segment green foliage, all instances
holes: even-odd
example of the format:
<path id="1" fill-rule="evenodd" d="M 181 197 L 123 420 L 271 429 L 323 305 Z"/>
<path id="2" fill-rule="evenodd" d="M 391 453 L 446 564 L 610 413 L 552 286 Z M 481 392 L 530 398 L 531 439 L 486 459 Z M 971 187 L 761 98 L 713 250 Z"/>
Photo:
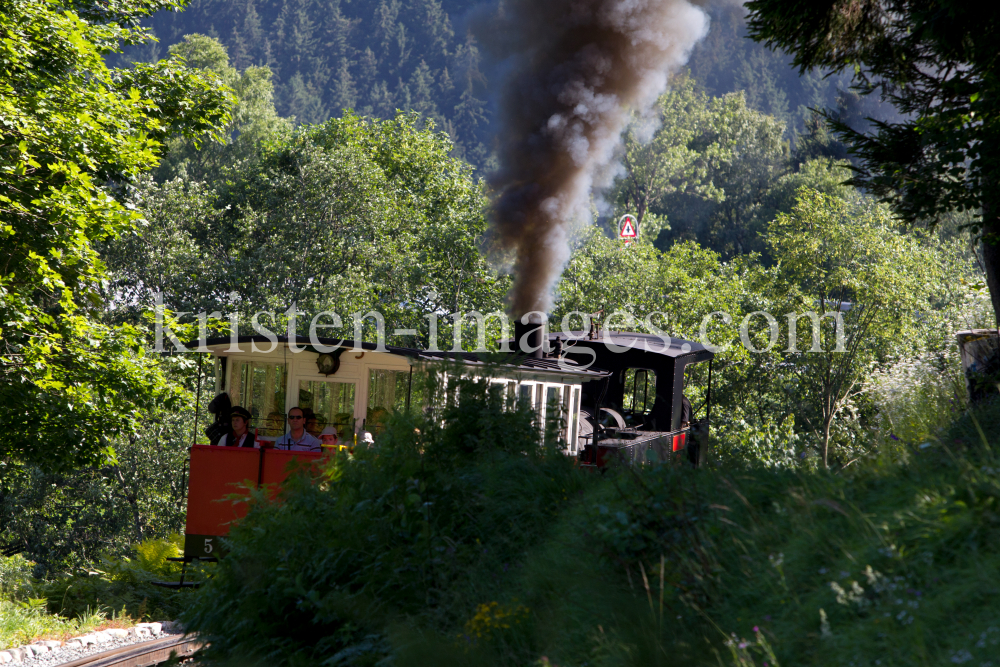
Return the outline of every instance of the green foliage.
<path id="1" fill-rule="evenodd" d="M 789 51 L 801 73 L 817 66 L 837 71 L 852 71 L 856 90 L 864 96 L 876 93 L 895 107 L 902 117 L 860 129 L 828 116 L 832 127 L 849 142 L 861 163 L 852 182 L 891 202 L 902 217 L 911 222 L 935 218 L 952 210 L 983 212 L 975 227 L 985 233 L 984 262 L 996 317 L 1000 319 L 1000 219 L 995 191 L 1000 167 L 993 147 L 998 141 L 997 72 L 998 55 L 994 45 L 1000 21 L 1000 14 L 992 5 L 987 12 L 959 1 L 891 0 L 865 3 L 854 11 L 843 11 L 839 3 L 829 3 L 821 10 L 786 0 L 754 0 L 748 3 L 751 37 L 771 47 Z"/>
<path id="2" fill-rule="evenodd" d="M 136 438 L 114 440 L 115 457 L 102 465 L 63 472 L 49 472 L 27 464 L 5 463 L 0 474 L 0 525 L 3 529 L 2 552 L 8 554 L 22 553 L 35 563 L 39 577 L 83 570 L 103 556 L 122 556 L 128 553 L 131 545 L 153 536 L 164 536 L 183 529 L 182 476 L 192 425 L 187 416 L 161 410 L 144 416 L 138 421 Z"/>
<path id="3" fill-rule="evenodd" d="M 669 233 L 661 236 L 660 244 L 676 240 L 696 240 L 727 257 L 761 251 L 764 247 L 758 235 L 767 221 L 757 216 L 769 188 L 784 171 L 787 146 L 783 139 L 784 128 L 780 122 L 750 108 L 741 92 L 713 98 L 695 93 L 689 85 L 667 93 L 663 99 L 673 115 L 662 131 L 674 133 L 675 125 L 683 130 L 677 137 L 678 146 L 671 155 L 685 156 L 691 176 L 679 171 L 678 176 L 695 179 L 688 185 L 659 190 L 652 210 L 666 216 L 670 224 Z"/>
<path id="4" fill-rule="evenodd" d="M 838 413 L 846 407 L 873 365 L 908 352 L 908 341 L 916 330 L 917 313 L 930 310 L 928 285 L 935 281 L 939 263 L 914 237 L 901 234 L 887 208 L 863 200 L 854 204 L 803 188 L 791 214 L 779 214 L 769 227 L 767 240 L 779 262 L 777 274 L 779 296 L 787 312 L 841 313 L 842 324 L 828 326 L 826 348 L 814 323 L 812 341 L 804 340 L 797 346 L 811 351 L 791 354 L 797 365 L 797 399 L 813 409 L 804 415 L 811 429 L 820 436 L 820 451 L 824 467 L 828 464 L 831 429 Z M 831 346 L 830 333 L 838 340 Z"/>
<path id="5" fill-rule="evenodd" d="M 87 612 L 81 617 L 70 619 L 46 613 L 46 599 L 35 599 L 17 600 L 1 599 L 0 604 L 0 650 L 24 645 L 36 639 L 79 635 L 95 629 L 106 622 L 106 615 L 100 612 Z"/>
<path id="6" fill-rule="evenodd" d="M 847 160 L 849 155 L 846 145 L 836 139 L 821 117 L 813 113 L 806 122 L 806 133 L 798 137 L 794 147 L 794 161 L 798 164 L 812 160 L 825 159 L 832 161 L 842 161 Z"/>
<path id="7" fill-rule="evenodd" d="M 135 547 L 135 559 L 106 557 L 100 560 L 96 569 L 49 579 L 33 579 L 31 573 L 35 565 L 21 556 L 0 557 L 0 649 L 23 645 L 37 639 L 52 638 L 60 639 L 89 632 L 102 627 L 128 626 L 134 620 L 162 620 L 175 617 L 191 591 L 173 592 L 152 585 L 152 581 L 176 578 L 179 573 L 179 565 L 165 561 L 168 556 L 180 556 L 181 535 L 176 534 L 167 539 L 153 539 L 138 543 Z"/>
<path id="8" fill-rule="evenodd" d="M 317 485 L 300 478 L 278 504 L 257 504 L 231 538 L 232 551 L 202 591 L 188 617 L 191 627 L 212 638 L 211 660 L 217 664 L 373 664 L 387 658 L 400 665 L 654 665 L 869 664 L 889 656 L 899 664 L 943 664 L 968 654 L 985 661 L 1000 633 L 991 628 L 997 605 L 981 591 L 998 568 L 996 506 L 1000 491 L 994 454 L 1000 411 L 992 405 L 959 421 L 945 437 L 911 451 L 909 464 L 850 468 L 835 476 L 818 469 L 701 469 L 664 467 L 609 470 L 602 476 L 576 473 L 562 461 L 542 455 L 511 457 L 486 443 L 461 448 L 469 423 L 442 439 L 456 421 L 440 426 L 401 419 L 376 454 L 338 460 Z M 517 424 L 524 417 L 498 411 L 483 387 L 465 386 L 479 402 L 473 411 L 479 421 Z"/>
<path id="9" fill-rule="evenodd" d="M 853 188 L 844 184 L 850 175 L 849 164 L 845 161 L 836 161 L 820 158 L 805 161 L 799 164 L 796 170 L 781 175 L 772 181 L 759 209 L 755 214 L 755 222 L 768 223 L 781 213 L 790 213 L 795 206 L 799 191 L 803 188 L 808 188 L 839 199 L 850 200 L 854 194 Z M 773 261 L 778 258 L 767 256 Z M 760 230 L 766 231 L 766 224 Z"/>
<path id="10" fill-rule="evenodd" d="M 967 393 L 956 346 L 950 346 L 946 350 L 902 360 L 890 367 L 873 374 L 870 380 L 870 390 L 874 396 L 878 411 L 879 430 L 887 441 L 907 443 L 917 445 L 932 440 L 956 418 L 967 402 Z"/>
<path id="11" fill-rule="evenodd" d="M 742 6 L 734 3 L 713 3 L 703 8 L 711 18 L 710 30 L 704 39 L 695 45 L 688 63 L 692 76 L 710 95 L 720 96 L 742 90 L 751 108 L 775 118 L 783 123 L 792 136 L 808 133 L 814 114 L 811 110 L 836 106 L 837 95 L 848 85 L 847 77 L 836 75 L 825 77 L 825 72 L 814 70 L 799 73 L 788 62 L 787 57 L 747 38 L 746 13 Z"/>
<path id="12" fill-rule="evenodd" d="M 922 318 L 923 331 L 920 336 L 924 347 L 916 355 L 904 357 L 891 365 L 875 370 L 866 384 L 877 411 L 875 424 L 882 441 L 879 449 L 905 457 L 906 447 L 936 440 L 966 409 L 968 400 L 966 383 L 954 334 L 960 330 L 987 328 L 993 317 L 989 297 L 984 284 L 963 276 L 964 253 L 959 244 L 949 241 L 941 244 L 937 250 L 944 256 L 944 275 L 949 277 L 940 284 L 941 292 L 932 297 L 938 308 L 937 312 L 924 314 Z"/>
<path id="13" fill-rule="evenodd" d="M 964 421 L 940 444 L 917 452 L 910 466 L 835 476 L 812 473 L 746 471 L 739 474 L 693 475 L 663 470 L 641 477 L 624 477 L 624 494 L 606 509 L 599 538 L 623 565 L 629 564 L 635 587 L 635 604 L 645 606 L 647 597 L 636 574 L 639 564 L 658 579 L 660 562 L 665 562 L 664 616 L 672 621 L 663 638 L 683 646 L 729 639 L 733 648 L 753 649 L 755 642 L 742 639 L 760 632 L 780 664 L 873 664 L 876 659 L 893 664 L 944 664 L 968 654 L 985 661 L 998 631 L 990 628 L 996 609 L 992 600 L 975 592 L 998 564 L 993 523 L 982 523 L 992 513 L 997 489 L 992 457 L 973 420 L 979 420 L 984 433 L 996 433 L 996 405 Z M 968 450 L 953 449 L 956 436 Z M 655 596 L 650 615 L 660 615 Z M 663 503 L 684 512 L 664 512 Z M 678 515 L 688 520 L 690 527 L 678 524 Z M 658 591 L 653 577 L 649 577 L 654 597 Z"/>
<path id="14" fill-rule="evenodd" d="M 185 616 L 189 629 L 211 638 L 208 660 L 303 664 L 350 662 L 367 665 L 387 652 L 393 625 L 414 617 L 431 633 L 463 626 L 483 603 L 517 604 L 496 596 L 515 575 L 527 549 L 545 532 L 560 508 L 593 480 L 578 473 L 564 455 L 540 447 L 539 430 L 527 408 L 511 409 L 486 381 L 470 378 L 448 386 L 456 401 L 426 415 L 395 416 L 373 451 L 356 451 L 353 459 L 337 458 L 320 485 L 300 477 L 276 504 L 257 503 L 230 536 L 231 553 L 219 563 L 216 575 L 197 593 L 197 602 Z"/>
<path id="15" fill-rule="evenodd" d="M 170 562 L 166 559 L 180 557 L 183 552 L 183 536 L 178 532 L 166 538 L 160 539 L 150 539 L 135 545 L 136 563 L 142 570 L 158 575 L 165 576 L 176 573 L 177 568 L 175 563 Z"/>
<path id="16" fill-rule="evenodd" d="M 872 457 L 886 446 L 870 430 L 901 405 L 876 397 L 867 381 L 873 371 L 883 371 L 919 353 L 934 354 L 954 346 L 954 330 L 970 310 L 960 281 L 975 274 L 959 242 L 903 233 L 886 208 L 858 196 L 840 183 L 842 167 L 817 159 L 778 179 L 762 201 L 777 215 L 763 239 L 776 266 L 762 267 L 753 256 L 723 264 L 718 255 L 691 242 L 676 243 L 663 253 L 644 240 L 625 246 L 594 229 L 587 233 L 565 269 L 551 326 L 558 328 L 569 313 L 626 310 L 634 319 L 618 318 L 609 325 L 620 329 L 646 328 L 645 319 L 675 336 L 700 340 L 703 322 L 708 339 L 720 348 L 713 377 L 713 429 L 719 461 L 741 465 L 808 466 L 830 460 L 830 442 L 841 465 L 861 456 Z M 811 320 L 802 318 L 797 328 L 795 351 L 791 351 L 787 313 L 835 312 L 843 306 L 846 335 L 838 353 L 832 316 L 819 324 L 820 347 L 813 351 Z M 748 323 L 747 342 L 762 352 L 749 352 L 739 332 L 744 316 L 759 310 L 775 315 L 775 342 L 769 346 L 769 327 L 761 315 Z M 705 368 L 694 368 L 686 381 L 696 406 L 705 398 L 695 389 L 706 384 Z M 927 406 L 934 419 L 950 419 L 947 405 Z M 733 315 L 728 325 L 718 316 L 704 320 L 709 313 L 721 311 Z M 579 317 L 572 317 L 569 325 L 580 327 Z"/>
<path id="17" fill-rule="evenodd" d="M 428 313 L 499 309 L 509 280 L 492 272 L 480 250 L 486 232 L 485 197 L 466 164 L 448 155 L 452 145 L 446 135 L 419 128 L 416 116 L 403 114 L 390 121 L 369 120 L 349 115 L 257 148 L 259 156 L 224 171 L 207 187 L 190 181 L 146 182 L 137 193 L 136 202 L 149 224 L 141 233 L 108 245 L 106 252 L 115 290 L 126 292 L 139 307 L 152 307 L 155 292 L 163 292 L 165 302 L 177 310 L 239 312 L 246 327 L 257 310 L 284 312 L 294 304 L 309 315 L 298 320 L 304 332 L 313 314 L 333 309 L 344 319 L 343 328 L 328 335 L 354 336 L 350 312 L 382 311 L 391 329 L 407 326 L 420 330 L 420 338 L 397 341 L 405 345 L 428 344 Z M 287 325 L 262 319 L 261 324 L 275 330 Z"/>
<path id="18" fill-rule="evenodd" d="M 725 148 L 716 141 L 705 146 L 702 137 L 711 132 L 712 122 L 718 112 L 718 104 L 713 108 L 707 95 L 696 91 L 694 81 L 687 77 L 677 75 L 672 82 L 671 89 L 658 99 L 655 118 L 649 119 L 634 118 L 632 124 L 625 132 L 623 164 L 626 173 L 617 181 L 612 197 L 623 211 L 635 214 L 641 228 L 648 210 L 660 206 L 665 196 L 677 192 L 697 194 L 719 200 L 725 195 L 709 180 L 709 168 L 724 157 Z M 652 123 L 656 125 L 650 138 L 648 125 Z"/>
<path id="19" fill-rule="evenodd" d="M 48 612 L 70 618 L 82 618 L 91 613 L 111 614 L 138 620 L 160 620 L 176 618 L 189 603 L 192 595 L 191 589 L 172 590 L 157 586 L 153 582 L 178 581 L 181 569 L 180 563 L 166 561 L 166 557 L 175 557 L 181 554 L 182 536 L 176 533 L 165 539 L 155 538 L 136 543 L 131 550 L 133 557 L 104 555 L 94 559 L 88 570 L 37 581 L 32 589 L 47 599 Z M 204 581 L 205 573 L 195 564 L 187 568 L 186 581 Z"/>
<path id="20" fill-rule="evenodd" d="M 724 265 L 717 254 L 692 242 L 678 242 L 666 251 L 660 251 L 651 243 L 640 241 L 624 246 L 620 241 L 608 238 L 597 229 L 588 230 L 564 271 L 559 289 L 560 295 L 550 319 L 554 330 L 561 330 L 563 320 L 573 311 L 591 313 L 603 309 L 606 317 L 618 310 L 631 315 L 633 319 L 623 318 L 610 323 L 614 328 L 624 330 L 645 329 L 645 320 L 651 317 L 652 324 L 676 336 L 694 340 L 698 339 L 702 317 L 714 311 L 739 312 L 746 281 L 742 265 Z M 708 328 L 711 340 L 723 347 L 727 341 L 738 341 L 738 333 L 731 327 L 723 335 L 715 325 Z M 572 316 L 567 322 L 571 328 L 580 328 L 580 317 Z"/>
<path id="21" fill-rule="evenodd" d="M 763 424 L 749 423 L 743 418 L 737 418 L 719 411 L 712 424 L 716 446 L 713 453 L 717 460 L 727 467 L 737 468 L 741 466 L 787 468 L 802 465 L 809 454 L 807 450 L 801 446 L 802 437 L 796 430 L 795 414 L 790 414 L 778 423 L 767 420 Z"/>
<path id="22" fill-rule="evenodd" d="M 144 354 L 142 331 L 132 326 L 109 326 L 101 321 L 98 294 L 105 272 L 93 244 L 131 229 L 138 215 L 115 199 L 133 178 L 155 166 L 164 140 L 175 133 L 196 137 L 212 132 L 227 120 L 227 92 L 174 59 L 127 70 L 108 70 L 102 58 L 124 41 L 141 41 L 144 33 L 129 27 L 132 22 L 163 7 L 180 7 L 177 2 L 80 3 L 75 13 L 52 2 L 21 0 L 11 3 L 0 16 L 0 32 L 7 35 L 0 46 L 5 72 L 0 88 L 0 112 L 6 120 L 0 163 L 0 249 L 5 267 L 0 273 L 0 318 L 3 344 L 0 348 L 0 422 L 6 426 L 0 449 L 7 460 L 30 461 L 55 469 L 94 463 L 108 454 L 109 437 L 132 430 L 127 416 L 168 392 L 154 362 Z"/>
<path id="23" fill-rule="evenodd" d="M 250 66 L 241 72 L 230 66 L 225 48 L 215 39 L 198 34 L 184 36 L 184 41 L 173 45 L 169 49 L 171 56 L 183 58 L 187 66 L 196 67 L 217 78 L 233 92 L 235 99 L 229 122 L 221 132 L 225 140 L 201 146 L 190 138 L 175 137 L 168 141 L 166 158 L 157 170 L 157 180 L 162 182 L 173 177 L 181 177 L 195 188 L 199 182 L 219 177 L 219 172 L 240 161 L 255 158 L 260 144 L 291 134 L 292 122 L 277 115 L 274 106 L 274 90 L 271 71 L 268 67 Z"/>
<path id="24" fill-rule="evenodd" d="M 7 597 L 18 598 L 23 597 L 23 592 L 30 590 L 32 572 L 34 564 L 27 560 L 21 555 L 0 557 L 0 594 Z"/>

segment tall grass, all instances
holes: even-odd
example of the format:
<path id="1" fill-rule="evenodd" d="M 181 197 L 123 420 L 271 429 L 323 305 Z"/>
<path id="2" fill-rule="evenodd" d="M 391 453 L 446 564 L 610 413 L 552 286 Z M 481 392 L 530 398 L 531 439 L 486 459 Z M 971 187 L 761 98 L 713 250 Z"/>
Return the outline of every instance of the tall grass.
<path id="1" fill-rule="evenodd" d="M 64 639 L 71 636 L 86 633 L 99 628 L 115 625 L 119 618 L 112 613 L 110 620 L 105 611 L 89 610 L 75 618 L 69 619 L 59 615 L 50 614 L 47 610 L 47 602 L 44 598 L 38 599 L 31 598 L 24 600 L 0 599 L 0 649 L 21 646 L 37 639 L 52 638 Z"/>
<path id="2" fill-rule="evenodd" d="M 619 474 L 612 504 L 578 509 L 591 517 L 575 519 L 576 530 L 568 529 L 538 574 L 551 573 L 565 555 L 601 544 L 605 588 L 588 593 L 585 615 L 575 611 L 580 601 L 568 591 L 585 588 L 574 582 L 548 597 L 553 629 L 562 618 L 577 632 L 553 631 L 541 651 L 556 664 L 659 665 L 677 664 L 898 665 L 988 664 L 1000 655 L 999 604 L 995 592 L 1000 563 L 1000 472 L 994 452 L 1000 442 L 1000 406 L 992 405 L 961 420 L 930 446 L 916 450 L 909 465 L 834 475 L 819 472 L 750 470 L 733 473 L 661 469 L 639 475 Z M 634 621 L 616 606 L 615 591 L 628 591 Z M 611 627 L 616 651 L 607 651 Z M 665 581 L 660 612 L 660 578 Z"/>
<path id="3" fill-rule="evenodd" d="M 1000 603 L 994 591 L 1000 563 L 1000 405 L 989 405 L 908 450 L 907 464 L 849 467 L 838 474 L 799 468 L 693 470 L 685 467 L 625 468 L 598 474 L 575 469 L 571 461 L 544 449 L 529 415 L 501 410 L 483 386 L 465 385 L 460 408 L 427 419 L 397 418 L 376 451 L 339 459 L 316 484 L 300 477 L 279 504 L 259 502 L 232 536 L 230 555 L 219 564 L 217 575 L 199 592 L 186 620 L 212 643 L 208 658 L 216 664 L 318 665 L 553 665 L 566 666 L 769 665 L 986 665 L 1000 650 Z"/>
<path id="4" fill-rule="evenodd" d="M 917 445 L 934 439 L 964 412 L 967 402 L 967 393 L 957 347 L 952 345 L 940 351 L 922 354 L 912 359 L 904 360 L 882 371 L 874 372 L 868 386 L 878 411 L 877 420 L 877 433 L 891 441 Z"/>

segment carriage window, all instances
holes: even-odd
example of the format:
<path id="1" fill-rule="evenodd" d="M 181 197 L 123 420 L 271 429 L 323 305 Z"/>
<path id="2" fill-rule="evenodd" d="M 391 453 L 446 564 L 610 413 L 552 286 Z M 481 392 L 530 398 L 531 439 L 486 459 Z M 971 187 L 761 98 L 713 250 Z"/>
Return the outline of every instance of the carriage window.
<path id="1" fill-rule="evenodd" d="M 312 409 L 317 418 L 314 430 L 320 431 L 328 425 L 334 425 L 342 438 L 354 434 L 355 385 L 351 383 L 324 381 L 301 381 L 299 391 L 299 407 Z"/>
<path id="2" fill-rule="evenodd" d="M 557 439 L 562 439 L 560 432 L 562 429 L 564 416 L 561 395 L 562 386 L 549 386 L 545 388 L 545 425 L 547 434 L 554 434 Z"/>
<path id="3" fill-rule="evenodd" d="M 652 409 L 656 394 L 656 379 L 654 371 L 643 369 L 627 369 L 624 378 L 623 410 L 638 414 L 648 414 Z"/>
<path id="4" fill-rule="evenodd" d="M 225 390 L 225 376 L 227 368 L 227 357 L 216 357 L 214 361 L 214 393 L 217 394 L 220 392 Z"/>
<path id="5" fill-rule="evenodd" d="M 520 386 L 519 401 L 523 407 L 531 408 L 531 401 L 534 385 L 526 384 L 521 384 Z"/>
<path id="6" fill-rule="evenodd" d="M 229 395 L 234 405 L 239 405 L 249 410 L 254 418 L 253 425 L 260 430 L 260 435 L 281 435 L 284 431 L 285 402 L 287 376 L 285 364 L 279 363 L 229 361 Z"/>
<path id="7" fill-rule="evenodd" d="M 390 414 L 407 409 L 411 375 L 409 370 L 399 370 L 371 369 L 369 375 L 369 384 L 366 420 L 366 429 L 374 434 L 382 432 Z"/>
<path id="8" fill-rule="evenodd" d="M 568 445 L 570 436 L 572 422 L 574 418 L 571 411 L 572 389 L 571 385 L 564 385 L 562 389 L 562 413 L 564 420 L 562 438 Z"/>
<path id="9" fill-rule="evenodd" d="M 546 406 L 547 412 L 551 413 L 554 419 L 561 417 L 561 386 L 550 386 L 546 388 Z"/>
<path id="10" fill-rule="evenodd" d="M 502 410 L 506 404 L 506 399 L 507 385 L 505 380 L 492 380 L 489 385 L 489 393 L 490 403 Z"/>
<path id="11" fill-rule="evenodd" d="M 578 440 L 579 418 L 581 391 L 581 387 L 573 387 L 572 392 L 572 402 L 569 414 L 570 423 L 569 426 L 569 446 L 571 450 L 575 452 L 578 447 Z"/>
<path id="12" fill-rule="evenodd" d="M 414 368 L 412 372 L 412 376 L 408 378 L 408 386 L 409 398 L 406 408 L 415 414 L 419 413 L 435 402 L 429 398 L 434 390 L 432 383 L 434 377 L 428 374 L 427 371 Z"/>

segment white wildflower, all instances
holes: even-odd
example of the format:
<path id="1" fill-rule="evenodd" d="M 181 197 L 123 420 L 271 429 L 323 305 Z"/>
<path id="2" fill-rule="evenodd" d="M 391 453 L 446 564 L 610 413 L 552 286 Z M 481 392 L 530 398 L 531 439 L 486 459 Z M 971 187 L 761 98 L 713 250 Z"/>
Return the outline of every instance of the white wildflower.
<path id="1" fill-rule="evenodd" d="M 820 620 L 821 637 L 832 637 L 832 634 L 828 620 L 827 615 L 824 609 L 820 608 L 819 610 Z"/>

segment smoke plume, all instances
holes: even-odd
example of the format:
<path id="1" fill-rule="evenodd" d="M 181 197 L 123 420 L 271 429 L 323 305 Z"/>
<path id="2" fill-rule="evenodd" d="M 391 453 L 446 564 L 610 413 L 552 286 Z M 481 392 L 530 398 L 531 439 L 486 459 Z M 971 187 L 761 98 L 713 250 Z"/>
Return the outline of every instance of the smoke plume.
<path id="1" fill-rule="evenodd" d="M 708 16 L 685 0 L 506 0 L 480 36 L 506 59 L 508 70 L 499 111 L 499 169 L 490 181 L 494 191 L 493 217 L 502 245 L 515 253 L 515 283 L 510 296 L 513 315 L 551 310 L 553 289 L 569 256 L 569 234 L 574 223 L 589 219 L 590 193 L 605 186 L 624 129 L 632 112 L 647 113 L 667 85 L 669 74 L 685 62 L 693 46 L 707 32 Z"/>

